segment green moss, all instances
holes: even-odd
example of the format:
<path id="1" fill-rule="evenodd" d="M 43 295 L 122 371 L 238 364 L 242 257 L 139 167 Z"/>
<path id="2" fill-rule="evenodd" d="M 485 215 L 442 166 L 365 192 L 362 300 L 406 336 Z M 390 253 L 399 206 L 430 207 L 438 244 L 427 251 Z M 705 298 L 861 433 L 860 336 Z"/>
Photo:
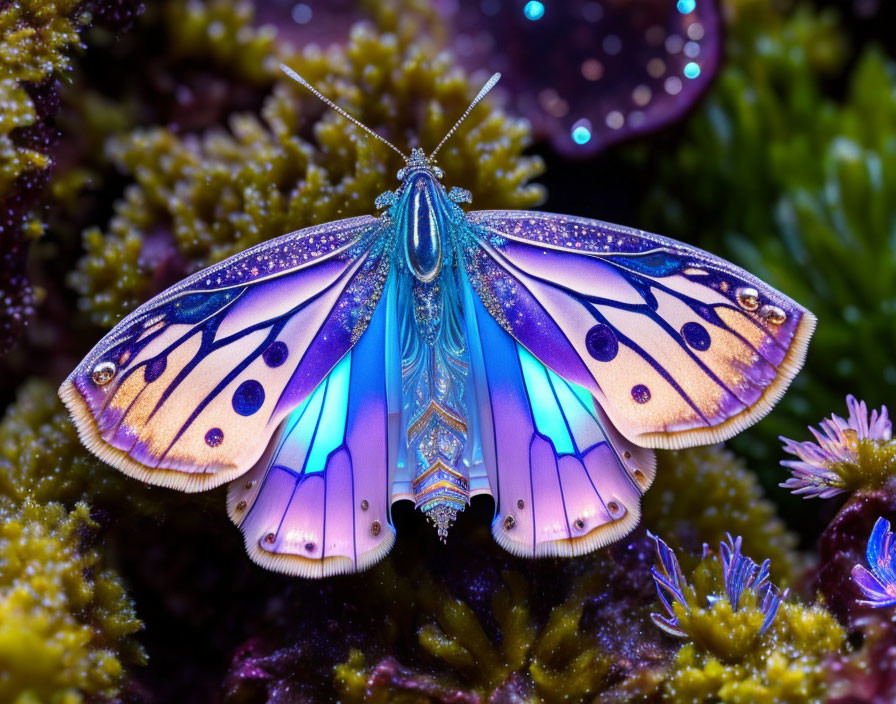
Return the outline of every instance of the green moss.
<path id="1" fill-rule="evenodd" d="M 0 496 L 17 504 L 29 498 L 39 503 L 54 501 L 71 503 L 83 497 L 87 484 L 93 484 L 92 491 L 110 477 L 114 480 L 116 474 L 82 447 L 67 412 L 59 401 L 51 384 L 42 380 L 30 380 L 20 387 L 16 400 L 7 410 L 0 424 Z"/>
<path id="2" fill-rule="evenodd" d="M 821 409 L 833 407 L 847 391 L 876 403 L 896 393 L 896 366 L 889 351 L 896 345 L 896 312 L 891 283 L 896 275 L 896 250 L 892 243 L 896 204 L 896 66 L 871 46 L 851 63 L 836 11 L 753 0 L 727 0 L 726 63 L 698 112 L 683 125 L 682 138 L 671 151 L 657 148 L 650 157 L 660 184 L 650 198 L 653 228 L 702 245 L 735 261 L 812 310 L 820 318 L 806 367 L 770 421 L 758 427 L 767 442 L 736 445 L 743 451 L 770 457 L 776 435 L 792 436 Z M 843 99 L 831 97 L 832 75 L 847 87 Z"/>
<path id="3" fill-rule="evenodd" d="M 68 52 L 79 45 L 79 29 L 82 21 L 76 12 L 81 4 L 78 0 L 58 0 L 47 2 L 40 0 L 23 0 L 5 4 L 0 11 L 0 105 L 4 106 L 0 114 L 0 193 L 4 193 L 18 176 L 27 171 L 46 168 L 52 163 L 50 157 L 38 150 L 16 144 L 12 134 L 14 130 L 34 124 L 37 119 L 37 110 L 25 88 L 25 83 L 39 84 L 69 67 Z"/>
<path id="4" fill-rule="evenodd" d="M 277 57 L 298 70 L 328 96 L 406 152 L 413 144 L 433 148 L 479 88 L 430 40 L 406 38 L 404 33 L 382 33 L 368 23 L 354 26 L 348 44 L 325 51 L 310 46 L 300 55 L 280 46 L 268 62 L 248 62 L 265 68 L 272 88 L 258 115 L 249 113 L 232 114 L 226 126 L 195 135 L 179 135 L 164 127 L 149 127 L 110 140 L 106 152 L 120 170 L 134 179 L 123 195 L 106 230 L 92 228 L 83 233 L 85 255 L 70 280 L 81 296 L 80 305 L 101 325 L 108 326 L 160 288 L 152 274 L 159 261 L 192 270 L 214 263 L 257 243 L 308 225 L 371 212 L 376 195 L 394 186 L 394 174 L 402 164 L 397 155 L 318 102 L 308 91 L 276 71 Z M 530 139 L 527 124 L 507 117 L 487 102 L 475 110 L 439 155 L 446 182 L 471 189 L 477 208 L 531 206 L 543 197 L 542 189 L 526 183 L 542 170 L 540 159 L 520 156 Z M 190 37 L 205 30 L 205 52 L 231 66 L 238 56 L 243 61 L 242 44 L 254 45 L 260 31 L 250 28 L 251 14 L 241 8 L 221 20 L 219 3 L 173 10 L 169 26 L 176 46 L 197 51 Z M 227 31 L 207 31 L 218 23 Z M 177 20 L 177 11 L 190 15 Z"/>
<path id="5" fill-rule="evenodd" d="M 443 584 L 419 569 L 409 576 L 394 573 L 391 559 L 378 568 L 375 581 L 384 591 L 376 596 L 380 603 L 401 603 L 402 608 L 390 611 L 384 629 L 399 648 L 408 634 L 415 634 L 418 647 L 411 658 L 417 667 L 401 668 L 403 675 L 395 678 L 375 677 L 370 655 L 355 649 L 335 671 L 335 680 L 342 702 L 430 701 L 419 692 L 448 691 L 489 700 L 512 693 L 516 702 L 589 702 L 599 694 L 609 701 L 636 701 L 657 692 L 665 671 L 667 651 L 643 635 L 636 622 L 647 615 L 648 603 L 638 595 L 613 593 L 613 582 L 623 579 L 619 568 L 607 554 L 583 559 L 581 576 L 571 579 L 561 569 L 570 563 L 556 563 L 552 579 L 568 582 L 561 598 L 544 608 L 549 597 L 531 576 L 512 569 L 504 570 L 488 602 L 487 612 L 453 595 Z M 585 624 L 583 613 L 601 603 L 599 615 L 591 614 L 591 625 Z M 631 619 L 632 628 L 604 619 Z"/>
<path id="6" fill-rule="evenodd" d="M 170 0 L 163 4 L 164 26 L 170 31 L 166 55 L 169 60 L 189 60 L 201 57 L 203 61 L 222 70 L 231 80 L 267 83 L 276 67 L 275 27 L 253 27 L 254 7 L 250 2 L 223 0 L 212 0 L 205 2 Z"/>
<path id="7" fill-rule="evenodd" d="M 91 696 L 114 696 L 123 677 L 123 664 L 143 662 L 144 654 L 130 637 L 142 627 L 116 574 L 104 567 L 99 551 L 84 544 L 96 527 L 85 504 L 79 504 L 70 512 L 59 504 L 39 504 L 29 500 L 16 507 L 0 503 L 0 687 L 0 700 L 10 702 L 80 702 Z"/>
<path id="8" fill-rule="evenodd" d="M 763 616 L 752 604 L 745 604 L 734 614 L 727 600 L 720 600 L 711 607 L 698 610 L 684 629 L 692 628 L 698 641 L 685 644 L 675 658 L 671 673 L 664 685 L 663 700 L 676 703 L 721 702 L 733 704 L 750 704 L 761 701 L 800 704 L 824 701 L 827 690 L 827 660 L 846 648 L 846 633 L 831 613 L 821 607 L 786 603 L 782 605 L 771 630 L 761 636 L 756 635 Z"/>
<path id="9" fill-rule="evenodd" d="M 660 452 L 655 482 L 644 497 L 643 522 L 646 527 L 672 544 L 687 547 L 692 557 L 682 556 L 685 569 L 693 563 L 693 556 L 699 554 L 703 544 L 718 545 L 727 533 L 743 536 L 744 554 L 755 554 L 772 560 L 780 584 L 793 584 L 803 566 L 803 560 L 795 550 L 797 539 L 776 515 L 774 505 L 766 499 L 755 474 L 748 469 L 745 463 L 722 446 L 711 446 L 676 452 Z"/>

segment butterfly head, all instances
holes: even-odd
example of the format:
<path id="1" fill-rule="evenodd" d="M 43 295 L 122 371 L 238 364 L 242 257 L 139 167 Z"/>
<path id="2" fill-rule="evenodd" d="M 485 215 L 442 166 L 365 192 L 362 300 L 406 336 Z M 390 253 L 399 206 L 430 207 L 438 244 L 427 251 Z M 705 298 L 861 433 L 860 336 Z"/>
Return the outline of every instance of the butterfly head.
<path id="1" fill-rule="evenodd" d="M 411 181 L 414 176 L 421 173 L 425 173 L 434 178 L 440 180 L 444 174 L 441 168 L 437 167 L 431 156 L 427 156 L 422 148 L 413 148 L 410 157 L 406 159 L 406 166 L 399 170 L 396 177 L 401 181 Z"/>

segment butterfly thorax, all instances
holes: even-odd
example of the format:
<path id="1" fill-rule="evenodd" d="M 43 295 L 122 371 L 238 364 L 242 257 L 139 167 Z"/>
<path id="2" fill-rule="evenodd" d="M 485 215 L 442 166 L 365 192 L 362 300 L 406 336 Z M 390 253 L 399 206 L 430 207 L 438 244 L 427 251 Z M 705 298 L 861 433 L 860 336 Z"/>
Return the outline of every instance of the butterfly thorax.
<path id="1" fill-rule="evenodd" d="M 415 151 L 414 157 L 400 174 L 404 185 L 393 197 L 389 214 L 395 223 L 395 258 L 402 275 L 399 280 L 399 309 L 401 313 L 401 358 L 404 407 L 404 438 L 407 443 L 407 460 L 413 471 L 412 488 L 416 506 L 428 516 L 444 539 L 458 512 L 463 510 L 469 502 L 469 475 L 463 460 L 467 443 L 468 424 L 466 402 L 469 356 L 465 340 L 463 312 L 456 271 L 453 265 L 453 245 L 458 229 L 463 226 L 463 214 L 438 181 L 439 172 Z"/>

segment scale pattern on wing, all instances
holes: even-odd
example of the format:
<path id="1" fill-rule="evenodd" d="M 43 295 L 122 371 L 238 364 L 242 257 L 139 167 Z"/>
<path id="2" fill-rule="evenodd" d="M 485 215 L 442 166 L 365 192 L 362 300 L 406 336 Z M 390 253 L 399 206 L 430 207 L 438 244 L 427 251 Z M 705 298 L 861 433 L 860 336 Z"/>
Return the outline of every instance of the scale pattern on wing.
<path id="1" fill-rule="evenodd" d="M 382 254 L 390 234 L 375 218 L 361 217 L 303 230 L 266 242 L 193 276 L 140 307 L 106 336 L 64 382 L 59 393 L 71 412 L 84 444 L 102 459 L 143 481 L 189 491 L 211 488 L 241 475 L 257 461 L 278 424 L 312 391 L 357 340 L 366 327 L 388 275 L 389 257 Z"/>
<path id="2" fill-rule="evenodd" d="M 229 515 L 244 533 L 247 551 L 254 561 L 269 569 L 307 577 L 318 577 L 361 570 L 383 557 L 392 546 L 395 534 L 390 518 L 389 468 L 395 461 L 398 440 L 397 425 L 389 433 L 386 382 L 385 305 L 381 305 L 355 348 L 347 354 L 319 386 L 281 424 L 259 462 L 244 476 L 230 484 L 228 496 Z"/>
<path id="3" fill-rule="evenodd" d="M 616 433 L 585 388 L 568 382 L 547 368 L 499 326 L 475 296 L 468 292 L 466 304 L 473 374 L 482 433 L 482 449 L 497 510 L 491 531 L 501 546 L 519 556 L 580 555 L 619 539 L 635 527 L 640 514 L 639 498 L 654 479 L 655 459 L 652 451 L 631 444 Z"/>
<path id="4" fill-rule="evenodd" d="M 471 283 L 492 317 L 542 362 L 568 380 L 588 388 L 621 434 L 641 446 L 675 448 L 724 440 L 751 424 L 770 410 L 800 368 L 815 322 L 811 313 L 741 269 L 707 253 L 669 239 L 597 221 L 552 214 L 509 211 L 481 211 L 470 214 L 471 234 L 465 248 L 465 264 Z"/>

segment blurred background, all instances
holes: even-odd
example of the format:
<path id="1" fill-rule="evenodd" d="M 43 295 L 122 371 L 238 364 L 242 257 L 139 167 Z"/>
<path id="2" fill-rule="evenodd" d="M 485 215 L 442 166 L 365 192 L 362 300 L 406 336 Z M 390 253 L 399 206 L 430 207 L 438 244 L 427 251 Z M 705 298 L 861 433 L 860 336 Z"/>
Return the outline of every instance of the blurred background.
<path id="1" fill-rule="evenodd" d="M 393 187 L 398 157 L 326 108 L 276 69 L 283 61 L 400 149 L 434 146 L 493 70 L 504 79 L 439 155 L 445 183 L 471 189 L 474 208 L 537 208 L 622 223 L 689 242 L 733 261 L 812 310 L 820 320 L 804 370 L 770 416 L 722 448 L 665 456 L 644 509 L 652 531 L 663 527 L 697 558 L 702 545 L 738 529 L 759 558 L 776 557 L 781 583 L 804 584 L 816 541 L 843 501 L 805 503 L 776 486 L 787 478 L 779 436 L 806 440 L 808 426 L 844 409 L 847 392 L 877 407 L 893 398 L 896 385 L 896 73 L 893 5 L 882 1 L 686 0 L 257 0 L 253 2 L 94 0 L 0 2 L 0 400 L 0 512 L 0 701 L 135 701 L 625 701 L 661 697 L 673 647 L 665 636 L 646 636 L 625 614 L 649 612 L 653 588 L 643 535 L 592 561 L 522 563 L 502 553 L 487 536 L 492 507 L 486 498 L 461 517 L 455 541 L 443 550 L 412 510 L 396 506 L 398 545 L 394 556 L 368 574 L 307 585 L 251 566 L 225 517 L 223 493 L 185 497 L 122 478 L 82 450 L 54 389 L 101 336 L 134 307 L 184 276 L 266 239 L 316 223 L 371 212 L 376 194 Z"/>

